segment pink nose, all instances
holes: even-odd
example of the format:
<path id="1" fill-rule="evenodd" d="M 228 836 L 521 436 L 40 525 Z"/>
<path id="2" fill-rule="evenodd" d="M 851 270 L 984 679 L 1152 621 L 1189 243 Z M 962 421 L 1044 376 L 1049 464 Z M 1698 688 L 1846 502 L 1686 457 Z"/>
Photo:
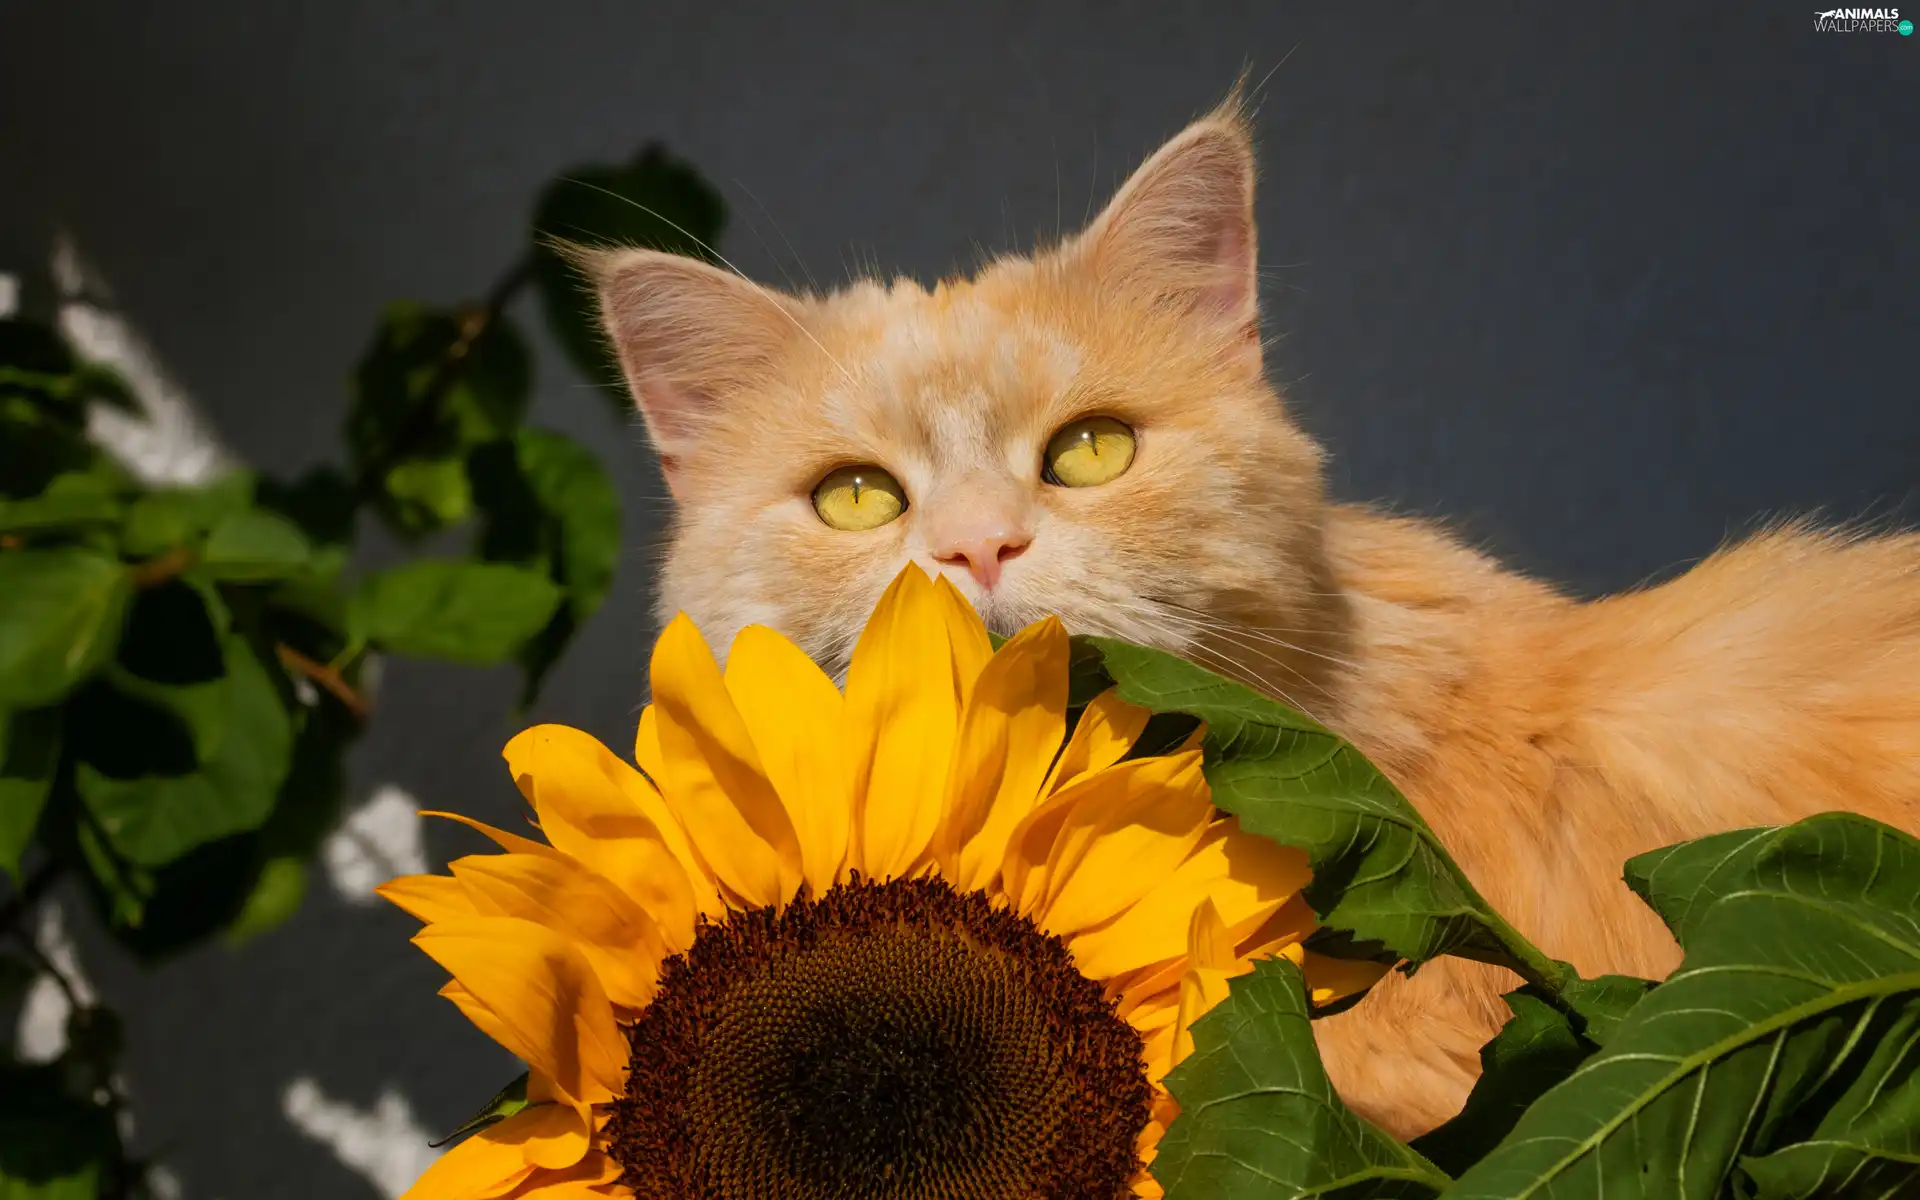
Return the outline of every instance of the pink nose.
<path id="1" fill-rule="evenodd" d="M 963 562 L 982 587 L 990 589 L 997 585 L 1003 564 L 1023 552 L 1031 542 L 1025 534 L 1002 532 L 993 534 L 949 539 L 934 550 L 933 557 L 940 562 L 958 565 Z"/>

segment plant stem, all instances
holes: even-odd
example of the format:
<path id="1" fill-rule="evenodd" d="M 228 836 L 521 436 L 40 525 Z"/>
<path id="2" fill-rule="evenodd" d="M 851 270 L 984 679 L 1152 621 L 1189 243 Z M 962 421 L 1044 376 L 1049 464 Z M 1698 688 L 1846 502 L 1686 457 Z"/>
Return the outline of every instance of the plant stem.
<path id="1" fill-rule="evenodd" d="M 366 697 L 345 680 L 337 668 L 317 661 L 282 643 L 278 643 L 275 647 L 278 658 L 285 667 L 303 676 L 330 693 L 358 720 L 365 721 L 371 714 L 371 704 Z"/>
<path id="2" fill-rule="evenodd" d="M 144 590 L 159 586 L 175 578 L 193 566 L 195 555 L 184 547 L 176 546 L 157 557 L 143 562 L 132 568 L 132 581 L 137 588 Z"/>

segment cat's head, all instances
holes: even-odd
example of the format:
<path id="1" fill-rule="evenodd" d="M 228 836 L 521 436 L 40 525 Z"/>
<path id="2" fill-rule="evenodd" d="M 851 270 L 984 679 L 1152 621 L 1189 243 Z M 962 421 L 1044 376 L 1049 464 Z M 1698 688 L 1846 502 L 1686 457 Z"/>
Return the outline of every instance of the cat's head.
<path id="1" fill-rule="evenodd" d="M 909 281 L 859 283 L 826 297 L 788 296 L 693 260 L 634 249 L 585 255 L 611 337 L 671 490 L 675 514 L 659 592 L 662 616 L 685 610 L 721 654 L 741 626 L 763 623 L 787 635 L 837 673 L 880 593 L 908 560 L 949 578 L 1001 634 L 1057 612 L 1072 631 L 1104 633 L 1251 666 L 1271 656 L 1278 632 L 1312 633 L 1327 586 L 1319 556 L 1322 485 L 1318 448 L 1288 420 L 1263 374 L 1258 314 L 1253 159 L 1245 119 L 1232 103 L 1192 125 L 1150 157 L 1088 228 L 1060 245 L 927 290 Z"/>

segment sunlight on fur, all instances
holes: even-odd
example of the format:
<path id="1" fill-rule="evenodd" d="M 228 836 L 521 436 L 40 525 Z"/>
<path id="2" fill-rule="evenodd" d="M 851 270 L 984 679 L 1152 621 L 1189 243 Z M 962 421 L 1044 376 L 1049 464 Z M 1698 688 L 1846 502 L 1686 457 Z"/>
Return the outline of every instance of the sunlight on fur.
<path id="1" fill-rule="evenodd" d="M 783 295 L 706 264 L 645 251 L 579 251 L 676 504 L 659 612 L 687 612 L 718 649 L 747 623 L 772 625 L 838 671 L 883 588 L 907 560 L 946 574 L 1002 634 L 1055 612 L 1077 633 L 1104 633 L 1166 649 L 1252 684 L 1329 724 L 1375 761 L 1427 817 L 1491 903 L 1540 946 L 1586 973 L 1665 974 L 1678 962 L 1678 947 L 1619 880 L 1625 857 L 1710 832 L 1850 807 L 1920 833 L 1920 534 L 1869 536 L 1784 525 L 1717 554 L 1674 583 L 1587 604 L 1509 571 L 1432 525 L 1328 500 L 1321 451 L 1290 419 L 1261 367 L 1250 123 L 1236 99 L 1193 124 L 1147 160 L 1088 229 L 1061 244 L 925 290 L 911 281 L 860 282 L 828 297 Z M 1392 977 L 1352 1011 L 1316 1025 L 1332 1077 L 1354 1108 L 1404 1137 L 1456 1112 L 1479 1068 L 1478 1050 L 1505 1019 L 1506 973 L 1446 959 L 1407 979 Z M 1132 462 L 1096 486 L 1061 486 L 1045 477 L 1044 449 L 1062 427 L 1091 416 L 1121 423 L 1134 437 Z M 844 467 L 880 468 L 907 500 L 872 528 L 830 528 L 811 499 L 817 484 Z"/>

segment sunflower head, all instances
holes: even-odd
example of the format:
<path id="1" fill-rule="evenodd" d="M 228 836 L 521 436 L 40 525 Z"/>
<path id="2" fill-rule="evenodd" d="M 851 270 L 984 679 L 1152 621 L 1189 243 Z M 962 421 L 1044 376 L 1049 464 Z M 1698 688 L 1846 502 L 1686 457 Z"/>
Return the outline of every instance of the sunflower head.
<path id="1" fill-rule="evenodd" d="M 1284 954 L 1306 963 L 1321 999 L 1371 981 L 1329 974 L 1301 950 L 1313 916 L 1297 893 L 1308 877 L 1304 856 L 1243 832 L 1211 807 L 1197 736 L 1167 755 L 1134 753 L 1149 714 L 1109 692 L 1069 714 L 1067 632 L 1048 619 L 992 650 L 980 620 L 955 590 L 909 566 L 884 595 L 856 648 L 844 693 L 779 634 L 752 626 L 735 639 L 723 671 L 691 622 L 674 620 L 656 647 L 632 765 L 575 729 L 542 725 L 517 736 L 505 753 L 543 839 L 479 827 L 502 851 L 455 860 L 448 875 L 398 878 L 382 894 L 427 923 L 415 941 L 453 975 L 443 994 L 530 1067 L 528 1106 L 449 1151 L 408 1193 L 419 1198 L 618 1196 L 684 1199 L 1099 1200 L 1160 1193 L 1146 1168 L 1176 1108 L 1161 1081 L 1192 1046 L 1186 1031 L 1260 955 Z"/>

